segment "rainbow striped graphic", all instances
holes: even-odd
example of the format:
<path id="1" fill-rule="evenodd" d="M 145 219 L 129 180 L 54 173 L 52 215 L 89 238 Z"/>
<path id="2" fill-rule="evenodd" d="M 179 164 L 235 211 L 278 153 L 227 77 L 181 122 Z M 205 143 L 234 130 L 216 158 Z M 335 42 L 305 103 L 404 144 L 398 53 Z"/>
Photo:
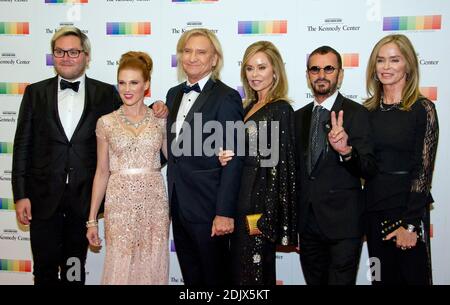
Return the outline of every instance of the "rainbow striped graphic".
<path id="1" fill-rule="evenodd" d="M 274 21 L 238 21 L 238 34 L 287 34 L 287 20 L 276 20 Z"/>
<path id="2" fill-rule="evenodd" d="M 171 55 L 171 66 L 172 68 L 177 67 L 177 56 L 175 55 Z"/>
<path id="3" fill-rule="evenodd" d="M 7 142 L 0 142 L 0 154 L 11 154 L 13 151 L 13 143 Z"/>
<path id="4" fill-rule="evenodd" d="M 220 0 L 172 0 L 172 2 L 181 3 L 204 3 L 217 2 Z"/>
<path id="5" fill-rule="evenodd" d="M 30 34 L 29 29 L 29 22 L 0 22 L 0 36 L 1 34 L 20 35 L 28 35 Z"/>
<path id="6" fill-rule="evenodd" d="M 0 82 L 0 95 L 8 94 L 11 95 L 23 95 L 24 92 L 26 87 L 30 84 L 28 83 L 10 83 Z"/>
<path id="7" fill-rule="evenodd" d="M 410 16 L 388 17 L 383 17 L 383 31 L 393 31 L 426 30 L 441 30 L 442 15 L 432 15 L 430 16 Z"/>
<path id="8" fill-rule="evenodd" d="M 245 97 L 245 91 L 243 86 L 237 86 L 236 89 L 239 93 L 242 99 L 246 98 Z"/>
<path id="9" fill-rule="evenodd" d="M 5 198 L 0 198 L 0 210 L 15 210 L 14 202 L 13 199 Z"/>
<path id="10" fill-rule="evenodd" d="M 107 22 L 106 29 L 107 35 L 151 35 L 151 22 Z"/>
<path id="11" fill-rule="evenodd" d="M 4 259 L 0 259 L 0 271 L 21 272 L 31 272 L 32 270 L 31 265 L 31 260 L 20 260 Z"/>
<path id="12" fill-rule="evenodd" d="M 438 87 L 420 87 L 420 92 L 426 97 L 430 100 L 433 101 L 437 101 L 438 97 Z"/>
<path id="13" fill-rule="evenodd" d="M 359 67 L 359 54 L 357 53 L 343 53 L 341 55 L 343 67 Z"/>
<path id="14" fill-rule="evenodd" d="M 45 3 L 54 4 L 87 4 L 88 2 L 88 0 L 45 0 Z"/>
<path id="15" fill-rule="evenodd" d="M 46 66 L 54 66 L 53 55 L 51 54 L 46 54 Z"/>

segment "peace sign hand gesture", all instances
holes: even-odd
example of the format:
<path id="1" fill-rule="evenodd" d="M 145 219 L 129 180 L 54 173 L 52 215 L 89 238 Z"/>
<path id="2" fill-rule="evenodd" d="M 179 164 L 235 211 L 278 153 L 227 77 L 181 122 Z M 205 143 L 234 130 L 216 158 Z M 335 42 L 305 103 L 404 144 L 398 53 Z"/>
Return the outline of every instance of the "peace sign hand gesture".
<path id="1" fill-rule="evenodd" d="M 331 121 L 332 129 L 328 134 L 328 138 L 329 142 L 333 149 L 341 155 L 347 155 L 351 153 L 352 147 L 348 145 L 348 135 L 343 127 L 343 118 L 344 114 L 343 110 L 340 110 L 337 118 L 335 111 L 331 111 Z"/>

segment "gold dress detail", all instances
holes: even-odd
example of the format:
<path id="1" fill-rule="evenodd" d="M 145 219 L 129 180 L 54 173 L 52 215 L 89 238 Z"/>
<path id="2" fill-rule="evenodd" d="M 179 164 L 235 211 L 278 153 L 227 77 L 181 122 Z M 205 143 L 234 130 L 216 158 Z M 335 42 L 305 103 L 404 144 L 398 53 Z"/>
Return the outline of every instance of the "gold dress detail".
<path id="1" fill-rule="evenodd" d="M 111 174 L 107 186 L 104 216 L 106 251 L 102 284 L 168 284 L 169 247 L 168 243 L 169 231 L 169 209 L 166 191 L 162 175 L 160 171 L 160 150 L 166 137 L 165 132 L 165 120 L 154 117 L 152 110 L 148 110 L 141 124 L 136 127 L 126 123 L 121 116 L 122 109 L 104 116 L 97 121 L 96 136 L 107 140 L 109 149 L 109 162 Z"/>

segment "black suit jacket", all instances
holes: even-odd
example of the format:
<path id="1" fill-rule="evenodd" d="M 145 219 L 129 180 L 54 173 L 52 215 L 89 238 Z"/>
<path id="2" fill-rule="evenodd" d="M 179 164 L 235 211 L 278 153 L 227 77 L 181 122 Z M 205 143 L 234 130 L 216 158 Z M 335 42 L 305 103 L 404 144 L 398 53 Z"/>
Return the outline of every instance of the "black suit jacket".
<path id="1" fill-rule="evenodd" d="M 239 191 L 241 174 L 243 163 L 242 157 L 237 156 L 224 167 L 220 166 L 217 154 L 207 155 L 202 147 L 208 137 L 212 135 L 212 131 L 197 132 L 194 128 L 197 123 L 202 131 L 208 121 L 218 121 L 223 128 L 224 133 L 220 135 L 225 150 L 229 146 L 226 141 L 232 141 L 236 148 L 236 133 L 226 136 L 225 131 L 226 122 L 243 121 L 243 112 L 242 99 L 237 91 L 227 86 L 219 80 L 209 79 L 184 120 L 191 127 L 181 129 L 178 141 L 175 140 L 175 123 L 183 95 L 182 84 L 171 88 L 167 94 L 166 103 L 170 111 L 167 123 L 168 160 L 167 177 L 169 197 L 172 213 L 174 208 L 172 199 L 174 188 L 176 191 L 179 211 L 188 221 L 196 223 L 211 223 L 216 215 L 234 217 L 236 208 L 237 196 Z M 182 153 L 177 153 L 174 147 L 179 147 L 184 149 Z M 217 142 L 214 146 L 217 153 L 220 146 Z M 194 114 L 201 117 L 194 120 Z"/>
<path id="2" fill-rule="evenodd" d="M 364 203 L 361 184 L 361 179 L 373 175 L 376 171 L 376 167 L 372 141 L 370 137 L 370 126 L 368 112 L 363 106 L 344 97 L 339 93 L 332 108 L 334 112 L 344 111 L 344 127 L 349 137 L 348 143 L 353 147 L 351 160 L 342 162 L 339 155 L 331 146 L 319 160 L 311 172 L 307 169 L 310 158 L 310 130 L 313 102 L 295 112 L 297 173 L 298 197 L 299 218 L 298 229 L 300 235 L 305 227 L 310 208 L 313 208 L 319 227 L 328 238 L 335 239 L 358 237 L 363 234 L 362 217 L 364 210 Z"/>
<path id="3" fill-rule="evenodd" d="M 75 212 L 84 217 L 88 217 L 93 179 L 96 167 L 96 138 L 95 131 L 97 119 L 101 116 L 109 113 L 118 108 L 121 102 L 114 86 L 86 77 L 85 84 L 85 103 L 82 115 L 70 141 L 66 136 L 58 114 L 57 94 L 58 90 L 58 76 L 30 85 L 26 88 L 20 108 L 17 127 L 14 141 L 12 175 L 12 188 L 15 201 L 25 198 L 30 198 L 33 218 L 45 219 L 51 217 L 56 210 L 62 198 L 65 187 L 67 173 L 69 177 L 69 185 L 76 196 L 72 196 L 69 203 Z"/>

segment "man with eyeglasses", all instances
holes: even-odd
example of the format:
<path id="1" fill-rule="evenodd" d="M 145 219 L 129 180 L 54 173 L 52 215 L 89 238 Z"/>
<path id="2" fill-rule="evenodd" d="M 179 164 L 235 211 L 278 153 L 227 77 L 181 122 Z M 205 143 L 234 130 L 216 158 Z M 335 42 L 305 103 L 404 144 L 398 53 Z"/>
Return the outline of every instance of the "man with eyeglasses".
<path id="1" fill-rule="evenodd" d="M 89 208 L 92 185 L 96 167 L 96 143 L 95 126 L 98 118 L 117 109 L 122 104 L 114 86 L 87 77 L 85 71 L 89 64 L 91 52 L 89 38 L 76 27 L 68 26 L 62 28 L 55 33 L 51 41 L 51 46 L 56 76 L 30 85 L 26 88 L 20 108 L 13 150 L 12 185 L 18 221 L 24 225 L 30 225 L 30 236 L 34 265 L 33 271 L 35 284 L 85 284 L 85 271 L 84 267 L 87 254 L 86 224 Z"/>
<path id="2" fill-rule="evenodd" d="M 343 80 L 344 73 L 340 53 L 328 46 L 322 46 L 313 51 L 308 58 L 306 72 L 309 85 L 315 100 L 295 112 L 296 134 L 297 181 L 299 186 L 298 199 L 298 224 L 300 259 L 306 284 L 319 285 L 355 285 L 362 244 L 363 228 L 362 216 L 364 211 L 364 206 L 361 179 L 370 176 L 376 171 L 376 167 L 370 135 L 368 112 L 363 106 L 341 95 L 338 90 Z"/>

